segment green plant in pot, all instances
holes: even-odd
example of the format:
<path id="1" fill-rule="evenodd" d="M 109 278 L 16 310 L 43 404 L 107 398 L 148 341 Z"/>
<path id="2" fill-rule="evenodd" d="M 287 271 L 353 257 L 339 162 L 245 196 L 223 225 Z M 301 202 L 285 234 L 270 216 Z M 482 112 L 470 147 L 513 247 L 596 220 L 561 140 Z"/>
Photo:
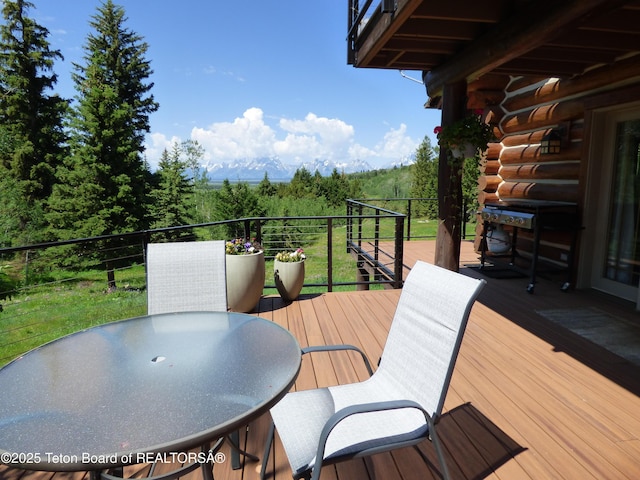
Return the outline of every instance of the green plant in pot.
<path id="1" fill-rule="evenodd" d="M 441 150 L 445 155 L 447 165 L 445 171 L 449 177 L 444 180 L 443 190 L 447 193 L 439 199 L 444 215 L 442 219 L 445 229 L 455 236 L 459 235 L 459 230 L 463 213 L 463 181 L 466 172 L 477 179 L 479 173 L 478 168 L 482 154 L 487 150 L 489 143 L 496 140 L 493 131 L 493 126 L 484 122 L 483 117 L 483 110 L 476 110 L 446 126 L 439 126 L 434 129 Z"/>
<path id="2" fill-rule="evenodd" d="M 240 312 L 250 312 L 256 307 L 262 295 L 265 281 L 265 261 L 263 248 L 259 243 L 241 239 L 235 239 L 227 242 L 225 247 L 226 255 L 226 274 L 227 302 L 229 310 Z"/>
<path id="3" fill-rule="evenodd" d="M 439 145 L 446 150 L 453 158 L 460 159 L 478 157 L 488 148 L 488 143 L 495 141 L 495 137 L 493 133 L 493 127 L 482 120 L 483 110 L 474 110 L 473 113 L 466 116 L 447 126 L 439 126 L 435 127 L 434 132 L 437 136 Z"/>
<path id="4" fill-rule="evenodd" d="M 305 268 L 305 262 L 306 256 L 302 248 L 297 248 L 296 250 L 288 252 L 284 251 L 277 253 L 274 260 L 274 280 L 279 293 L 283 300 L 290 302 L 296 299 L 299 295 L 304 284 Z"/>

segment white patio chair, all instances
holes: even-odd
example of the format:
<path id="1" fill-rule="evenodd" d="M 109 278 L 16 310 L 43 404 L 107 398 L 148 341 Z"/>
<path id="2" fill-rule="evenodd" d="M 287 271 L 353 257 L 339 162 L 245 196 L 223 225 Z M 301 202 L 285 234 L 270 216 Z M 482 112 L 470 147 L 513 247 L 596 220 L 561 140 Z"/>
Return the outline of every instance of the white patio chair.
<path id="1" fill-rule="evenodd" d="M 148 314 L 191 311 L 227 311 L 225 247 L 225 241 L 200 241 L 194 242 L 148 243 L 146 261 L 147 283 Z"/>
<path id="2" fill-rule="evenodd" d="M 194 242 L 148 243 L 146 260 L 148 311 L 149 315 L 154 314 L 190 311 L 227 311 L 225 241 L 200 241 Z M 239 431 L 234 431 L 226 437 L 233 449 L 232 466 L 235 469 L 241 468 L 238 453 L 255 461 L 259 459 L 238 447 Z"/>
<path id="3" fill-rule="evenodd" d="M 266 445 L 261 475 L 264 479 L 275 428 L 277 429 L 291 466 L 294 479 L 306 478 L 319 479 L 322 466 L 416 444 L 428 438 L 432 440 L 440 463 L 443 477 L 448 479 L 449 475 L 436 429 L 471 308 L 485 282 L 419 261 L 412 269 L 405 282 L 378 368 L 367 380 L 356 383 L 289 393 L 271 411 L 273 422 Z M 317 347 L 302 351 L 335 350 L 342 347 Z M 359 350 L 351 345 L 344 348 Z"/>

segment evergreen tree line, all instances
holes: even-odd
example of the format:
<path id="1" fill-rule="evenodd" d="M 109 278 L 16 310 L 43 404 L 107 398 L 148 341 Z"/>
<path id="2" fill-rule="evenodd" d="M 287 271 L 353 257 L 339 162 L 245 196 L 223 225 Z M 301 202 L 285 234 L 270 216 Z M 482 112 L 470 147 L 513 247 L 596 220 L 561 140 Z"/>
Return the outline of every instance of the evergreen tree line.
<path id="1" fill-rule="evenodd" d="M 52 50 L 48 41 L 49 31 L 27 15 L 34 4 L 27 0 L 4 0 L 2 10 L 3 22 L 0 26 L 0 247 L 97 236 L 251 216 L 302 216 L 325 215 L 333 210 L 342 215 L 345 198 L 363 196 L 360 179 L 334 171 L 328 178 L 300 168 L 288 184 L 272 184 L 267 175 L 255 189 L 242 182 L 231 184 L 227 179 L 219 189 L 213 189 L 199 166 L 204 153 L 202 147 L 193 141 L 177 143 L 163 153 L 156 171 L 152 173 L 144 155 L 144 137 L 150 131 L 149 116 L 160 108 L 152 95 L 151 66 L 146 56 L 149 47 L 140 36 L 126 27 L 125 10 L 109 0 L 103 2 L 89 22 L 91 29 L 83 46 L 83 62 L 73 65 L 72 78 L 76 94 L 73 99 L 62 98 L 54 91 L 57 79 L 53 66 L 64 57 L 59 50 Z M 430 142 L 426 137 L 416 154 L 416 163 L 412 168 L 411 196 L 436 197 L 437 165 Z M 65 262 L 78 262 L 79 255 L 68 255 Z M 105 241 L 100 250 L 107 251 L 113 246 Z M 434 215 L 426 206 L 420 215 Z M 230 237 L 238 232 L 228 231 Z"/>
<path id="2" fill-rule="evenodd" d="M 271 215 L 303 215 L 303 208 L 319 213 L 317 198 L 322 197 L 329 208 L 342 205 L 346 196 L 357 196 L 359 186 L 335 170 L 329 178 L 300 169 L 288 185 L 272 184 L 266 175 L 256 190 L 246 184 L 225 182 L 220 190 L 212 190 L 199 166 L 204 151 L 196 142 L 188 141 L 175 144 L 163 153 L 156 171 L 152 173 L 144 157 L 144 137 L 149 131 L 149 116 L 160 107 L 152 95 L 151 66 L 146 57 L 148 46 L 139 35 L 127 28 L 124 9 L 107 0 L 99 7 L 90 22 L 91 30 L 83 47 L 83 63 L 73 64 L 72 78 L 76 93 L 74 100 L 61 98 L 54 90 L 58 78 L 54 71 L 55 61 L 64 59 L 62 53 L 50 47 L 47 30 L 27 14 L 35 6 L 27 0 L 5 0 L 2 7 L 3 23 L 0 27 L 0 246 L 8 246 L 89 237 L 248 216 Z M 284 208 L 276 199 L 294 199 Z"/>
<path id="3" fill-rule="evenodd" d="M 148 80 L 152 73 L 149 61 L 145 57 L 148 47 L 141 37 L 127 28 L 124 10 L 109 0 L 101 5 L 89 23 L 92 29 L 83 46 L 83 63 L 73 64 L 72 78 L 76 93 L 74 100 L 62 98 L 53 91 L 58 79 L 54 71 L 54 61 L 64 59 L 60 51 L 52 50 L 48 41 L 49 31 L 27 15 L 34 5 L 26 0 L 4 0 L 2 10 L 3 20 L 0 31 L 0 242 L 3 246 L 102 235 L 115 232 L 128 232 L 148 227 L 148 210 L 154 178 L 144 160 L 144 137 L 149 131 L 149 115 L 159 108 L 150 91 L 154 84 Z"/>

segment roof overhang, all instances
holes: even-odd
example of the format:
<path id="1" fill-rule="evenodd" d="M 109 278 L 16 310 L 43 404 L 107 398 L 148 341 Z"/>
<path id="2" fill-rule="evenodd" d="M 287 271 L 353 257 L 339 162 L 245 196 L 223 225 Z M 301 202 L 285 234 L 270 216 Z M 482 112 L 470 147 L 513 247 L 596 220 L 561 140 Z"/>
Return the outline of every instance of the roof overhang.
<path id="1" fill-rule="evenodd" d="M 361 22 L 352 17 L 349 38 L 349 61 L 356 67 L 422 71 L 429 98 L 441 96 L 444 85 L 464 80 L 472 81 L 490 73 L 514 76 L 573 77 L 604 65 L 609 65 L 640 53 L 640 0 L 493 0 L 489 2 L 474 0 L 452 0 L 441 2 L 426 0 L 396 0 L 391 12 L 383 12 L 386 1 L 371 10 L 370 15 L 360 11 Z"/>

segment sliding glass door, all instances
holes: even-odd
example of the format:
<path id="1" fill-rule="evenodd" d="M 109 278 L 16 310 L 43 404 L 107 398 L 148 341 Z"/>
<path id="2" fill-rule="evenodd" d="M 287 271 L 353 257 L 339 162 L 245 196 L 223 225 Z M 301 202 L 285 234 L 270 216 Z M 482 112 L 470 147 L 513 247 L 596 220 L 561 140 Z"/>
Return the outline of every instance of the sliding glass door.
<path id="1" fill-rule="evenodd" d="M 608 112 L 602 125 L 605 136 L 602 153 L 601 182 L 597 212 L 598 220 L 594 224 L 597 231 L 596 252 L 592 272 L 592 281 L 594 287 L 637 303 L 640 280 L 640 110 Z"/>

